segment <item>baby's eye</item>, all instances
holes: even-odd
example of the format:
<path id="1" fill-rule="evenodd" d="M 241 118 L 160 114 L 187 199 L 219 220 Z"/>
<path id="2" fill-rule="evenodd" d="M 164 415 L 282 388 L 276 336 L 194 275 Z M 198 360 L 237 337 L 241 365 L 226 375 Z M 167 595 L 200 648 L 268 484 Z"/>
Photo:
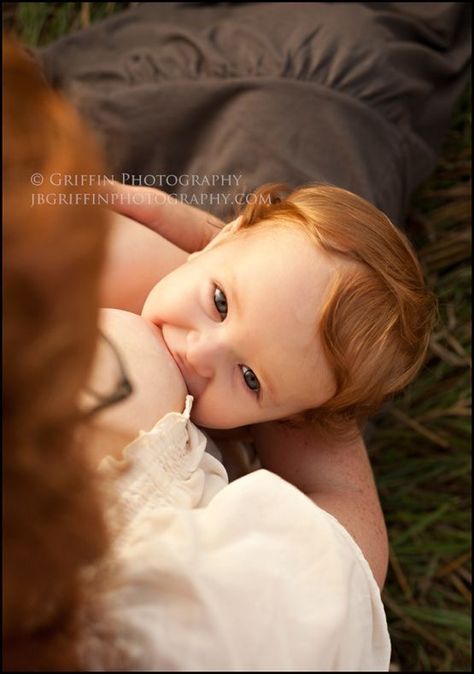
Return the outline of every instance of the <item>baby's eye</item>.
<path id="1" fill-rule="evenodd" d="M 260 389 L 260 384 L 256 376 L 251 369 L 244 365 L 241 365 L 244 378 L 246 385 L 253 391 L 257 393 Z"/>
<path id="2" fill-rule="evenodd" d="M 227 302 L 226 296 L 220 288 L 216 286 L 214 293 L 214 303 L 218 312 L 224 320 L 225 319 L 228 311 Z"/>

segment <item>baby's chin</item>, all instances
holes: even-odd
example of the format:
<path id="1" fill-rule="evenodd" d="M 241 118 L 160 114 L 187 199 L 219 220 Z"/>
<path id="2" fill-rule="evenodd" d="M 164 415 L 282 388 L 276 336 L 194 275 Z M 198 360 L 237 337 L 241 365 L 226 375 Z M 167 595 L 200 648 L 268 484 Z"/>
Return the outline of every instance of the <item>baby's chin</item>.
<path id="1" fill-rule="evenodd" d="M 194 399 L 194 401 L 190 416 L 191 421 L 198 426 L 205 429 L 216 430 L 228 430 L 252 423 L 252 420 L 246 419 L 241 417 L 237 418 L 234 416 L 225 416 L 225 413 L 216 413 L 212 410 L 202 410 L 199 403 L 199 397 Z"/>

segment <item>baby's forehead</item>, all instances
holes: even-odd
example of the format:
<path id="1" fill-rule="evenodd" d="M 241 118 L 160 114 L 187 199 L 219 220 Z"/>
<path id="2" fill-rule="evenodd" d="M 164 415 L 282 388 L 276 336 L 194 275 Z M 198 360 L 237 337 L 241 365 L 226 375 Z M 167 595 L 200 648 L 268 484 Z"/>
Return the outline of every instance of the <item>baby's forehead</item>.
<path id="1" fill-rule="evenodd" d="M 279 221 L 268 221 L 264 220 L 247 227 L 231 228 L 228 241 L 243 242 L 249 244 L 253 242 L 257 243 L 264 242 L 269 244 L 269 247 L 263 252 L 272 253 L 271 243 L 278 244 L 285 244 L 292 239 L 296 240 L 305 241 L 310 248 L 314 243 L 311 238 L 302 226 L 296 223 L 283 220 Z"/>
<path id="2" fill-rule="evenodd" d="M 309 252 L 314 251 L 326 265 L 330 266 L 335 272 L 354 271 L 361 268 L 363 263 L 355 258 L 350 252 L 343 249 L 336 250 L 325 245 L 318 237 L 302 224 L 283 219 L 276 221 L 261 221 L 249 227 L 239 229 L 233 232 L 227 242 L 240 242 L 244 244 L 263 243 L 268 245 L 258 249 L 263 256 L 273 256 L 278 248 L 288 255 L 288 265 L 298 266 L 298 260 L 292 260 L 291 253 L 293 248 L 292 243 L 298 241 L 298 253 L 302 247 Z"/>

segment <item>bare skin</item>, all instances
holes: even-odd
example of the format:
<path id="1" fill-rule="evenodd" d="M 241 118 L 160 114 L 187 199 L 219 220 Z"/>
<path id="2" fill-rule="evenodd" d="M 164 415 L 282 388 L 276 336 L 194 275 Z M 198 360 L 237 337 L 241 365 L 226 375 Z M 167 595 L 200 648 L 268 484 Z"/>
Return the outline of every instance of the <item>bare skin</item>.
<path id="1" fill-rule="evenodd" d="M 92 435 L 89 444 L 95 466 L 108 454 L 119 459 L 121 450 L 135 438 L 141 430 L 149 431 L 163 415 L 169 412 L 182 412 L 187 392 L 182 376 L 163 340 L 160 330 L 139 315 L 118 309 L 102 309 L 100 315 L 100 328 L 113 343 L 120 355 L 128 378 L 133 388 L 132 394 L 123 401 L 106 408 L 91 419 L 90 427 Z M 116 359 L 108 344 L 99 338 L 95 360 L 89 385 L 95 392 L 109 392 L 117 380 L 118 368 Z M 86 410 L 92 402 L 85 393 L 82 401 Z"/>
<path id="2" fill-rule="evenodd" d="M 308 495 L 317 505 L 336 517 L 357 542 L 369 564 L 380 589 L 384 585 L 388 564 L 388 541 L 385 523 L 368 455 L 362 436 L 358 434 L 351 440 L 329 441 L 318 434 L 317 430 L 308 424 L 300 429 L 290 429 L 275 422 L 268 422 L 250 427 L 262 466 L 276 473 Z"/>
<path id="3" fill-rule="evenodd" d="M 371 568 L 378 586 L 383 588 L 388 564 L 388 546 L 386 529 L 366 449 L 360 433 L 355 440 L 330 443 L 318 435 L 314 428 L 308 425 L 302 429 L 285 429 L 279 424 L 271 421 L 242 429 L 251 432 L 262 465 L 292 483 L 318 505 L 337 518 L 359 545 Z M 184 247 L 191 252 L 207 241 L 211 240 L 218 230 L 207 223 L 207 214 L 197 217 L 194 212 L 193 238 L 190 245 L 186 245 L 186 232 L 176 227 L 166 229 L 175 247 L 182 247 L 183 257 L 187 257 Z M 128 206 L 126 216 L 140 217 L 142 223 L 151 230 L 160 230 L 162 221 L 157 207 L 134 212 L 132 207 Z M 173 411 L 182 411 L 180 395 L 184 394 L 182 378 L 174 395 L 172 383 L 165 387 L 160 384 L 160 399 L 164 409 L 168 403 L 167 396 L 171 395 L 177 406 Z M 138 258 L 131 255 L 128 259 L 131 268 L 126 269 L 127 257 L 122 257 L 116 278 L 127 279 L 143 270 L 143 265 L 138 265 Z M 136 227 L 129 238 L 127 228 L 116 229 L 116 235 L 125 237 L 123 241 L 116 243 L 117 249 L 130 250 L 130 246 L 140 245 L 140 228 Z M 140 381 L 140 397 L 157 396 L 157 372 L 153 375 Z M 119 404 L 108 418 L 109 429 L 113 430 L 114 425 L 133 401 L 129 400 Z M 152 271 L 158 278 L 160 263 L 154 259 Z M 179 203 L 179 217 L 185 215 L 186 206 Z M 121 190 L 139 190 L 144 188 L 121 186 Z M 126 429 L 132 435 L 135 428 L 132 422 Z M 118 331 L 114 336 L 118 347 L 121 339 Z M 134 334 L 134 348 L 138 348 L 138 343 Z M 164 237 L 158 236 L 155 241 L 159 242 Z M 135 414 L 130 414 L 131 419 L 136 420 Z M 163 363 L 156 368 L 163 368 Z M 162 398 L 163 390 L 167 392 Z"/>
<path id="4" fill-rule="evenodd" d="M 114 214 L 111 224 L 111 229 L 101 288 L 102 306 L 112 307 L 140 314 L 149 291 L 162 277 L 186 262 L 188 254 L 145 226 L 123 215 Z"/>

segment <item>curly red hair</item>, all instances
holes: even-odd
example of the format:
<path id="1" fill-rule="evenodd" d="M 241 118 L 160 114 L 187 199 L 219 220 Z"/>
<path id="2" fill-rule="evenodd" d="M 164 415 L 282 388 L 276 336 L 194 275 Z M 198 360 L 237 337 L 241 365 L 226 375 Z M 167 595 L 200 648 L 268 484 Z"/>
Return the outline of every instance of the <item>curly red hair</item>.
<path id="1" fill-rule="evenodd" d="M 50 670 L 77 671 L 81 668 L 75 650 L 77 608 L 81 601 L 83 571 L 102 557 L 109 547 L 109 535 L 104 518 L 103 495 L 78 437 L 79 422 L 78 395 L 88 376 L 97 337 L 98 286 L 108 227 L 105 212 L 84 199 L 85 193 L 99 194 L 95 186 L 54 185 L 49 176 L 100 175 L 104 167 L 94 140 L 71 107 L 48 87 L 32 60 L 21 47 L 6 37 L 3 44 L 4 78 L 3 123 L 4 150 L 3 165 L 4 187 L 4 432 L 3 471 L 4 517 L 4 590 L 3 613 L 4 668 L 8 670 L 46 671 Z M 35 188 L 33 174 L 42 174 L 44 185 Z M 44 201 L 32 206 L 32 195 Z"/>

